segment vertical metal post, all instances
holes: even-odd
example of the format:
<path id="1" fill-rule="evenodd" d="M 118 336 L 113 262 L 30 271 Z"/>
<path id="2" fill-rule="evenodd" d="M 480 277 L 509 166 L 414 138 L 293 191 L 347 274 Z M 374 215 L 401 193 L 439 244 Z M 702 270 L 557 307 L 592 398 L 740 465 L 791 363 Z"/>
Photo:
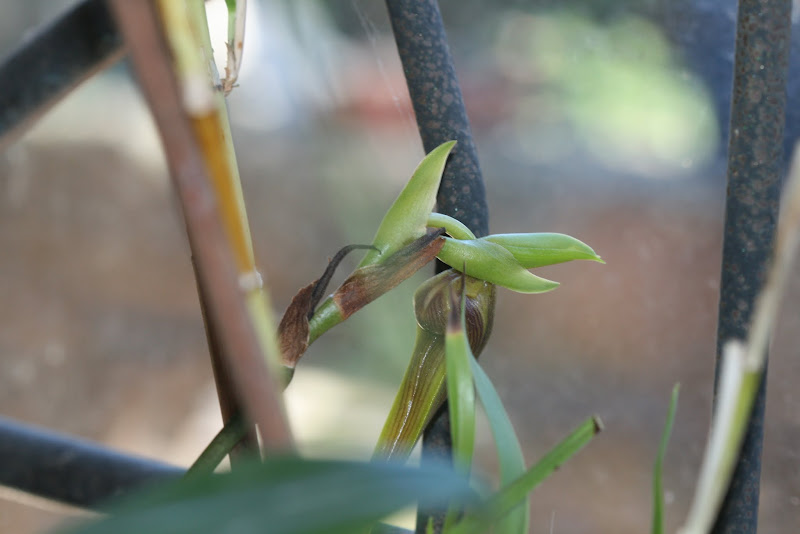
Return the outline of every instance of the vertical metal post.
<path id="1" fill-rule="evenodd" d="M 782 157 L 792 0 L 740 0 L 738 11 L 728 161 L 728 186 L 726 202 L 717 345 L 718 363 L 722 344 L 729 339 L 746 337 L 755 300 L 764 280 L 774 238 L 783 168 Z M 713 530 L 715 534 L 756 533 L 757 523 L 766 381 L 759 390 L 733 480 Z"/>
<path id="2" fill-rule="evenodd" d="M 488 212 L 482 176 L 472 135 L 438 5 L 435 0 L 386 0 L 388 11 L 424 148 L 427 153 L 445 141 L 456 139 L 458 142 L 446 166 L 437 198 L 438 211 L 456 218 L 465 224 L 478 236 L 488 235 Z M 445 403 L 425 431 L 423 439 L 423 461 L 450 459 L 452 446 L 449 427 L 449 414 Z M 440 510 L 421 510 L 417 518 L 417 532 L 424 532 L 429 518 L 433 516 L 435 532 L 441 532 L 444 513 Z M 443 266 L 439 264 L 436 271 L 442 270 Z"/>

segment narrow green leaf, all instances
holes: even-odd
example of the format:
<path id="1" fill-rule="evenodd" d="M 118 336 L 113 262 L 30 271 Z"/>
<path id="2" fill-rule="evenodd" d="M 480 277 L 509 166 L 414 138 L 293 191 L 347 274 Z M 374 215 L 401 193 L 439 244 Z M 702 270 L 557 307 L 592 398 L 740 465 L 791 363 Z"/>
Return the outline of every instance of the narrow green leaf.
<path id="1" fill-rule="evenodd" d="M 392 460 L 406 460 L 423 431 L 424 427 L 445 399 L 446 394 L 445 347 L 444 336 L 432 334 L 418 326 L 415 344 L 410 362 L 378 440 L 373 458 Z"/>
<path id="2" fill-rule="evenodd" d="M 445 242 L 438 256 L 441 261 L 459 271 L 466 269 L 467 275 L 522 293 L 541 293 L 553 290 L 558 287 L 559 283 L 536 276 L 525 269 L 514 257 L 511 253 L 502 246 L 483 239 L 467 240 L 459 240 L 445 237 Z"/>
<path id="3" fill-rule="evenodd" d="M 446 161 L 456 142 L 449 141 L 432 150 L 422 161 L 383 219 L 372 243 L 379 251 L 369 251 L 359 265 L 361 267 L 382 261 L 393 253 L 425 234 L 428 218 L 434 207 L 437 193 Z"/>
<path id="4" fill-rule="evenodd" d="M 464 314 L 464 293 L 466 284 L 462 284 L 461 304 L 457 295 L 452 295 L 449 320 L 445 337 L 446 375 L 448 406 L 450 414 L 454 461 L 457 469 L 464 474 L 469 473 L 474 449 L 475 427 L 475 392 L 470 364 L 474 360 L 467 337 Z"/>
<path id="5" fill-rule="evenodd" d="M 496 446 L 499 466 L 501 487 L 506 486 L 526 472 L 526 467 L 523 452 L 511 422 L 501 400 L 490 379 L 477 361 L 473 359 L 470 361 L 476 389 L 487 416 Z M 522 534 L 527 533 L 528 529 L 530 510 L 526 500 L 511 512 L 507 517 L 502 520 L 496 529 L 496 534 Z"/>
<path id="6" fill-rule="evenodd" d="M 255 462 L 251 467 L 222 475 L 197 477 L 162 486 L 109 509 L 111 516 L 68 530 L 70 534 L 143 534 L 217 534 L 221 532 L 288 534 L 346 534 L 366 529 L 377 520 L 418 500 L 428 505 L 439 505 L 449 499 L 469 500 L 472 493 L 465 479 L 444 467 L 411 468 L 379 462 L 364 463 L 304 460 L 297 458 L 272 458 L 263 463 Z"/>
<path id="7" fill-rule="evenodd" d="M 654 501 L 653 508 L 652 534 L 664 534 L 663 515 L 663 503 L 664 505 L 662 476 L 663 470 L 663 462 L 671 433 L 677 408 L 680 386 L 678 383 L 673 388 L 667 416 L 659 448 L 654 467 L 653 482 L 653 497 Z"/>
<path id="8" fill-rule="evenodd" d="M 585 421 L 536 464 L 524 474 L 489 498 L 474 515 L 467 516 L 459 523 L 448 531 L 447 534 L 473 534 L 484 533 L 490 525 L 501 519 L 522 502 L 526 500 L 529 493 L 558 468 L 587 444 L 602 428 L 600 421 L 595 416 Z"/>
<path id="9" fill-rule="evenodd" d="M 435 212 L 432 212 L 429 216 L 427 224 L 428 228 L 444 228 L 452 238 L 465 240 L 476 239 L 476 237 L 468 227 L 456 219 L 447 215 Z"/>
<path id="10" fill-rule="evenodd" d="M 590 260 L 605 263 L 588 245 L 568 235 L 556 233 L 516 233 L 514 234 L 498 234 L 487 236 L 484 239 L 500 245 L 511 253 L 514 257 L 524 268 L 529 269 L 576 260 Z"/>

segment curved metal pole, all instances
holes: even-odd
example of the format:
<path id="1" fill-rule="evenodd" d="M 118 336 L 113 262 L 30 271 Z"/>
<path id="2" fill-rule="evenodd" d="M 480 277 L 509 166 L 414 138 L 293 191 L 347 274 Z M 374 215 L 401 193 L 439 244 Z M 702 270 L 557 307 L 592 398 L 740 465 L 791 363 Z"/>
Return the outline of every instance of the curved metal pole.
<path id="1" fill-rule="evenodd" d="M 438 5 L 435 0 L 387 0 L 386 3 L 422 141 L 426 153 L 447 140 L 458 140 L 445 169 L 437 198 L 437 210 L 464 222 L 477 236 L 488 235 L 488 211 L 483 180 L 472 135 Z M 422 461 L 450 460 L 452 447 L 448 411 L 446 403 L 427 427 L 423 439 Z M 417 519 L 417 532 L 424 533 L 429 517 L 433 517 L 435 532 L 441 532 L 445 511 L 420 509 Z M 447 267 L 437 263 L 437 272 Z"/>
<path id="2" fill-rule="evenodd" d="M 0 484 L 43 497 L 79 507 L 95 508 L 102 502 L 155 482 L 178 478 L 184 473 L 184 469 L 151 460 L 120 453 L 93 443 L 20 423 L 0 416 Z"/>
<path id="3" fill-rule="evenodd" d="M 53 105 L 83 81 L 112 64 L 123 56 L 124 48 L 121 37 L 104 0 L 83 0 L 54 21 L 38 29 L 5 58 L 0 59 L 0 78 L 3 82 L 3 88 L 0 92 L 0 150 L 19 136 Z"/>
<path id="4" fill-rule="evenodd" d="M 786 107 L 786 87 L 791 30 L 791 0 L 739 0 L 728 160 L 728 184 L 726 204 L 717 342 L 718 370 L 722 344 L 730 338 L 746 339 L 755 300 L 763 284 L 774 240 L 783 167 L 783 135 Z M 766 384 L 762 381 L 731 485 L 713 529 L 713 533 L 755 533 L 757 527 Z"/>

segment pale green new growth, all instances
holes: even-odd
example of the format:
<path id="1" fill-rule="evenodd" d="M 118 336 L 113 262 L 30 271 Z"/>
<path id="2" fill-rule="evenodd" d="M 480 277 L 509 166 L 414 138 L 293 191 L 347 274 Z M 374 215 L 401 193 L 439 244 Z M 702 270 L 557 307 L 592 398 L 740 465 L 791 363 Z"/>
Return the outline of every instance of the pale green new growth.
<path id="1" fill-rule="evenodd" d="M 537 276 L 526 270 L 514 257 L 511 253 L 502 246 L 483 239 L 465 240 L 458 240 L 450 238 L 445 238 L 445 244 L 438 256 L 441 261 L 459 271 L 465 269 L 467 275 L 522 293 L 541 293 L 553 290 L 559 286 L 558 282 L 551 281 Z"/>
<path id="2" fill-rule="evenodd" d="M 497 234 L 488 236 L 484 239 L 500 245 L 511 253 L 514 257 L 524 268 L 529 269 L 576 260 L 590 260 L 605 263 L 588 245 L 568 235 L 557 233 L 515 233 L 513 234 Z"/>
<path id="3" fill-rule="evenodd" d="M 372 243 L 379 251 L 369 251 L 359 265 L 361 267 L 380 261 L 425 234 L 428 219 L 434 207 L 437 193 L 446 161 L 457 141 L 449 141 L 432 150 L 422 161 L 405 187 L 399 195 L 384 217 Z"/>
<path id="4" fill-rule="evenodd" d="M 453 448 L 453 455 L 457 469 L 465 474 L 469 472 L 473 455 L 475 432 L 475 392 L 470 364 L 474 359 L 467 337 L 464 314 L 464 298 L 462 297 L 460 306 L 453 302 L 451 312 L 451 318 L 445 336 L 446 382 Z M 465 283 L 461 291 L 465 291 Z"/>
<path id="5" fill-rule="evenodd" d="M 429 216 L 427 226 L 431 228 L 444 228 L 451 237 L 464 240 L 475 239 L 477 238 L 468 227 L 456 219 L 447 215 L 435 212 L 432 212 Z"/>

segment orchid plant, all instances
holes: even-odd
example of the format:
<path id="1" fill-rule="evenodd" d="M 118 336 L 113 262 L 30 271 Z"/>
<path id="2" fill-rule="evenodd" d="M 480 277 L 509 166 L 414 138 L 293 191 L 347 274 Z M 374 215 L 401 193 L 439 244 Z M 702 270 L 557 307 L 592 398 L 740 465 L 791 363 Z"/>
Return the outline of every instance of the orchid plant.
<path id="1" fill-rule="evenodd" d="M 449 396 L 455 457 L 460 470 L 468 474 L 474 442 L 475 390 L 487 410 L 498 447 L 502 484 L 510 484 L 527 473 L 521 449 L 498 395 L 475 359 L 487 343 L 492 327 L 497 285 L 521 293 L 542 293 L 555 289 L 559 284 L 531 273 L 528 269 L 575 260 L 603 261 L 588 245 L 570 236 L 554 233 L 499 234 L 478 238 L 462 222 L 433 210 L 442 174 L 455 140 L 438 146 L 425 157 L 383 219 L 371 245 L 349 245 L 334 257 L 324 275 L 298 292 L 281 320 L 278 333 L 287 383 L 306 348 L 328 330 L 391 289 L 437 257 L 451 268 L 422 283 L 413 297 L 418 332 L 410 362 L 375 449 L 374 459 L 405 461 L 436 411 Z M 498 497 L 503 503 L 493 519 L 503 518 L 499 532 L 527 533 L 527 505 L 520 505 L 531 486 L 524 484 L 509 496 Z M 341 256 L 356 248 L 368 249 L 357 269 L 329 296 L 322 300 L 326 285 Z M 574 452 L 601 428 L 598 419 L 590 419 L 577 430 L 580 437 L 568 451 Z M 485 520 L 471 523 L 465 518 L 454 532 L 465 532 L 486 527 Z M 450 514 L 446 530 L 454 529 L 454 515 Z"/>
<path id="2" fill-rule="evenodd" d="M 230 420 L 182 479 L 111 507 L 112 516 L 72 531 L 87 534 L 113 531 L 125 534 L 145 531 L 218 533 L 235 521 L 245 532 L 268 531 L 292 534 L 386 531 L 380 519 L 414 501 L 448 507 L 444 523 L 436 530 L 449 534 L 478 534 L 490 530 L 502 534 L 526 534 L 529 522 L 527 496 L 540 483 L 593 438 L 601 428 L 600 420 L 591 416 L 533 466 L 527 467 L 520 445 L 500 398 L 476 359 L 491 335 L 497 286 L 524 293 L 542 293 L 555 289 L 559 284 L 535 275 L 527 269 L 574 260 L 603 261 L 590 247 L 569 235 L 546 233 L 492 235 L 478 238 L 458 220 L 432 211 L 445 163 L 456 142 L 451 141 L 434 149 L 422 162 L 385 216 L 371 245 L 349 245 L 334 256 L 324 274 L 296 294 L 277 327 L 285 387 L 291 381 L 297 364 L 309 345 L 326 332 L 437 258 L 451 267 L 424 282 L 414 294 L 417 336 L 409 366 L 376 446 L 372 463 L 324 461 L 272 456 L 221 476 L 211 473 L 248 430 L 241 417 Z M 396 464 L 407 458 L 429 420 L 447 398 L 450 403 L 455 470 L 433 465 L 413 470 Z M 491 492 L 477 479 L 468 484 L 475 440 L 475 419 L 478 400 L 486 412 L 497 448 L 501 487 Z M 344 256 L 357 248 L 368 251 L 358 266 L 336 290 L 324 297 L 333 271 Z M 435 531 L 430 521 L 426 531 Z"/>

